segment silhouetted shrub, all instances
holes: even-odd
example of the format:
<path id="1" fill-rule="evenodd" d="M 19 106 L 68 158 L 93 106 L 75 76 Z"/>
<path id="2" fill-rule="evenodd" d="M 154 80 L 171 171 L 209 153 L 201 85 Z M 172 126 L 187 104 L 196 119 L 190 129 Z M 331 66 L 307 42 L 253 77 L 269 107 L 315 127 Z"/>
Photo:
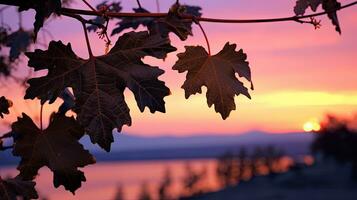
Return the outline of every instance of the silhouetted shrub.
<path id="1" fill-rule="evenodd" d="M 357 131 L 353 128 L 355 124 L 355 120 L 344 120 L 333 116 L 329 116 L 325 122 L 321 126 L 320 131 L 316 132 L 316 138 L 312 145 L 312 151 L 315 153 L 321 152 L 325 157 L 331 157 L 341 163 L 352 163 L 352 177 L 357 180 Z"/>

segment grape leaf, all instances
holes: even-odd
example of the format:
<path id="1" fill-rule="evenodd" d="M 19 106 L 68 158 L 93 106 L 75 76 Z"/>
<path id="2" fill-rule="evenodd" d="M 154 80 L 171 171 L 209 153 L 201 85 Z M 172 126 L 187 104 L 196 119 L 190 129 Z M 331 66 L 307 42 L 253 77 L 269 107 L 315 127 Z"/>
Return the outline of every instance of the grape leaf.
<path id="1" fill-rule="evenodd" d="M 248 90 L 241 81 L 238 80 L 235 74 L 236 72 L 241 77 L 245 78 L 250 82 L 252 82 L 249 64 L 246 60 L 247 57 L 243 50 L 235 51 L 236 44 L 232 44 L 226 43 L 223 49 L 217 54 L 212 56 L 208 54 L 204 48 L 200 46 L 186 46 L 186 51 L 177 55 L 178 56 L 178 60 L 172 68 L 180 73 L 187 71 L 186 80 L 182 86 L 185 91 L 186 100 L 191 94 L 202 93 L 201 89 L 202 85 L 207 87 L 207 92 L 206 94 L 208 106 L 211 107 L 214 103 L 215 107 L 215 111 L 220 113 L 223 119 L 227 118 L 232 110 L 235 110 L 236 106 L 234 100 L 234 96 L 237 95 L 242 94 L 250 98 Z"/>
<path id="2" fill-rule="evenodd" d="M 307 8 L 310 7 L 315 13 L 318 7 L 322 2 L 324 0 L 297 0 L 296 3 L 295 8 L 294 6 L 294 11 L 296 15 L 304 15 Z"/>
<path id="3" fill-rule="evenodd" d="M 7 62 L 5 57 L 4 56 L 0 56 L 0 76 L 8 77 L 10 75 L 11 71 L 11 67 L 9 63 Z"/>
<path id="4" fill-rule="evenodd" d="M 7 37 L 6 46 L 9 47 L 10 47 L 10 53 L 9 55 L 10 61 L 14 61 L 15 60 L 20 56 L 21 52 L 23 52 L 27 51 L 28 48 L 31 43 L 31 39 L 33 38 L 33 34 L 31 32 L 27 31 L 24 30 L 20 28 L 18 31 L 12 33 Z"/>
<path id="5" fill-rule="evenodd" d="M 120 2 L 113 2 L 110 4 L 107 3 L 107 1 L 104 1 L 96 6 L 97 10 L 106 10 L 108 12 L 120 12 L 122 9 L 121 5 L 120 7 Z M 105 18 L 101 16 L 98 16 L 92 20 L 94 23 L 104 25 L 105 21 L 106 22 Z M 98 27 L 99 26 L 93 25 L 91 25 L 87 27 L 88 32 L 89 31 L 97 31 Z"/>
<path id="6" fill-rule="evenodd" d="M 140 25 L 146 26 L 150 26 L 153 23 L 155 23 L 155 19 L 151 17 L 123 17 L 121 21 L 116 24 L 119 27 L 114 28 L 112 31 L 111 35 L 118 34 L 125 30 L 129 28 L 137 29 Z M 136 13 L 150 13 L 150 12 L 143 8 L 133 8 L 133 11 Z"/>
<path id="7" fill-rule="evenodd" d="M 36 40 L 38 31 L 43 27 L 44 23 L 45 20 L 49 18 L 52 14 L 52 13 L 56 13 L 59 14 L 61 7 L 61 0 L 2 0 L 1 2 L 2 4 L 9 5 L 18 6 L 19 13 L 26 10 L 33 9 L 36 11 L 35 17 L 34 28 L 34 40 Z"/>
<path id="8" fill-rule="evenodd" d="M 3 114 L 9 114 L 9 109 L 12 105 L 12 101 L 11 101 L 7 99 L 3 96 L 1 97 L 0 98 L 0 117 L 3 118 Z"/>
<path id="9" fill-rule="evenodd" d="M 123 18 L 118 24 L 117 22 L 118 27 L 112 30 L 112 35 L 117 34 L 121 32 L 126 29 L 130 28 L 137 29 L 141 25 L 148 27 L 151 34 L 159 34 L 163 37 L 166 38 L 170 32 L 174 33 L 182 40 L 187 40 L 188 35 L 192 35 L 192 21 L 188 21 L 181 18 L 180 15 L 192 15 L 198 17 L 202 15 L 200 7 L 194 6 L 174 4 L 169 11 L 168 16 L 164 18 L 160 19 L 156 19 L 151 17 L 137 18 L 139 17 L 129 17 Z M 150 13 L 146 9 L 140 8 L 134 8 L 134 13 Z"/>
<path id="10" fill-rule="evenodd" d="M 326 11 L 330 13 L 327 14 L 332 23 L 335 27 L 335 30 L 339 33 L 341 34 L 341 29 L 340 27 L 338 18 L 336 10 L 335 12 L 329 12 L 330 11 L 335 10 L 341 7 L 341 5 L 338 1 L 334 0 L 324 0 L 322 6 L 322 8 Z"/>
<path id="11" fill-rule="evenodd" d="M 17 177 L 4 180 L 0 177 L 0 199 L 5 200 L 15 200 L 19 199 L 16 197 L 23 197 L 27 199 L 37 199 L 38 197 L 37 190 L 36 192 L 35 187 L 36 183 L 32 181 L 24 181 Z"/>
<path id="12" fill-rule="evenodd" d="M 310 7 L 312 11 L 316 12 L 318 6 L 322 4 L 322 8 L 326 11 L 329 18 L 334 26 L 336 31 L 341 34 L 341 29 L 339 23 L 339 22 L 336 11 L 332 12 L 329 12 L 335 10 L 341 7 L 341 4 L 336 0 L 297 0 L 294 10 L 295 14 L 299 16 L 300 15 L 304 15 L 307 8 Z"/>
<path id="13" fill-rule="evenodd" d="M 6 28 L 1 26 L 0 29 L 0 51 L 2 47 L 1 45 L 5 45 L 9 34 L 8 31 L 9 33 L 9 28 Z"/>
<path id="14" fill-rule="evenodd" d="M 78 115 L 78 121 L 85 129 L 90 136 L 92 142 L 97 143 L 107 151 L 110 151 L 110 145 L 113 141 L 112 129 L 117 128 L 119 132 L 124 124 L 131 126 L 131 118 L 129 113 L 129 109 L 124 99 L 123 91 L 127 87 L 133 92 L 139 108 L 142 112 L 147 106 L 153 114 L 156 111 L 165 112 L 164 97 L 170 94 L 169 90 L 162 81 L 158 80 L 158 77 L 165 72 L 157 67 L 152 67 L 142 62 L 142 58 L 146 56 L 151 56 L 162 59 L 167 53 L 177 50 L 171 46 L 169 40 L 156 35 L 151 35 L 145 32 L 133 32 L 127 33 L 120 37 L 112 49 L 105 56 L 92 57 L 87 60 L 82 59 L 76 56 L 72 50 L 70 44 L 65 45 L 60 42 L 51 42 L 47 51 L 37 50 L 34 52 L 25 54 L 29 57 L 28 65 L 36 70 L 48 69 L 47 76 L 31 79 L 27 82 L 31 85 L 26 92 L 25 99 L 38 97 L 44 102 L 48 100 L 52 103 L 62 92 L 66 87 L 72 87 L 76 101 L 76 105 L 74 110 Z"/>
<path id="15" fill-rule="evenodd" d="M 199 17 L 203 14 L 200 13 L 201 7 L 183 5 L 183 6 L 179 4 L 174 4 L 170 9 L 167 16 L 165 18 L 159 19 L 158 18 L 158 22 L 150 27 L 149 28 L 150 31 L 156 33 L 156 32 L 160 33 L 162 37 L 167 37 L 170 32 L 172 32 L 176 34 L 182 41 L 186 40 L 189 35 L 192 35 L 192 21 L 187 22 L 187 20 L 181 18 L 180 15 L 192 15 L 198 17 Z"/>
<path id="16" fill-rule="evenodd" d="M 60 96 L 60 97 L 63 101 L 63 102 L 59 108 L 58 111 L 58 113 L 64 114 L 68 111 L 73 109 L 75 106 L 75 99 L 74 95 L 70 92 L 68 88 L 66 88 L 62 93 Z"/>
<path id="17" fill-rule="evenodd" d="M 56 188 L 62 185 L 68 190 L 73 193 L 81 186 L 81 182 L 86 180 L 83 172 L 77 169 L 80 167 L 95 163 L 95 158 L 77 141 L 84 135 L 84 130 L 78 125 L 73 117 L 69 117 L 59 114 L 54 114 L 51 116 L 50 123 L 47 129 L 41 130 L 34 124 L 30 117 L 23 113 L 23 117 L 12 124 L 12 131 L 18 134 L 14 141 L 13 155 L 21 157 L 21 161 L 17 168 L 20 172 L 19 176 L 24 180 L 33 180 L 37 174 L 39 169 L 46 165 L 53 173 L 53 183 Z"/>

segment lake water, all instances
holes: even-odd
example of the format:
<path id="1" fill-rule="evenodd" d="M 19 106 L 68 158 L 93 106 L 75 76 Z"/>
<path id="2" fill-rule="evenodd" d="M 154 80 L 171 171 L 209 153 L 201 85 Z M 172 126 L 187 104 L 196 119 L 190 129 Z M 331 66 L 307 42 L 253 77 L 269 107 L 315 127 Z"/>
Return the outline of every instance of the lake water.
<path id="1" fill-rule="evenodd" d="M 204 169 L 207 171 L 207 176 L 205 176 L 204 187 L 208 190 L 214 190 L 219 187 L 215 176 L 216 164 L 216 160 L 210 159 L 204 159 L 200 160 L 188 160 L 152 161 L 113 162 L 101 163 L 85 167 L 83 170 L 88 181 L 83 183 L 81 188 L 76 191 L 76 195 L 74 196 L 62 187 L 55 189 L 52 182 L 52 173 L 46 168 L 41 169 L 36 180 L 37 184 L 36 187 L 41 197 L 45 197 L 51 200 L 113 200 L 120 184 L 123 188 L 124 196 L 126 200 L 136 200 L 144 183 L 148 186 L 151 194 L 156 194 L 157 188 L 167 170 L 171 172 L 173 183 L 170 193 L 176 197 L 182 193 L 182 180 L 186 173 L 186 166 L 188 162 L 192 168 L 197 171 Z M 0 175 L 5 178 L 8 175 L 13 176 L 17 174 L 15 167 L 8 167 L 4 168 L 0 168 Z"/>

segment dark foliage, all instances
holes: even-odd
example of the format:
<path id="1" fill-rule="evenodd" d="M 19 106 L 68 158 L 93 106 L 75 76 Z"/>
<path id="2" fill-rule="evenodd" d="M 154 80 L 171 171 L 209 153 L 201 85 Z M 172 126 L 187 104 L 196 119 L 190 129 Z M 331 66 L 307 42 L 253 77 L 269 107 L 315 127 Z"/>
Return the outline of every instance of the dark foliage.
<path id="1" fill-rule="evenodd" d="M 12 102 L 4 97 L 3 95 L 1 98 L 0 96 L 0 117 L 2 118 L 4 117 L 3 114 L 9 114 L 9 109 L 12 105 Z"/>
<path id="2" fill-rule="evenodd" d="M 247 89 L 242 82 L 237 79 L 235 73 L 251 82 L 251 74 L 249 64 L 246 60 L 247 57 L 243 50 L 235 51 L 237 45 L 226 43 L 223 49 L 218 54 L 210 56 L 202 46 L 186 46 L 186 52 L 177 55 L 179 59 L 172 68 L 180 73 L 187 71 L 186 80 L 182 87 L 185 91 L 185 97 L 188 99 L 191 94 L 202 93 L 201 86 L 207 86 L 207 94 L 206 94 L 208 106 L 215 105 L 215 111 L 220 113 L 223 119 L 226 119 L 229 115 L 231 111 L 237 109 L 234 100 L 234 96 L 242 94 L 249 98 L 250 96 Z"/>
<path id="3" fill-rule="evenodd" d="M 111 35 L 119 34 L 120 33 L 125 30 L 130 28 L 135 29 L 136 29 L 141 25 L 148 27 L 151 26 L 152 23 L 154 23 L 155 19 L 150 17 L 137 18 L 135 17 L 124 17 L 126 18 L 122 18 L 121 21 L 116 24 L 117 26 L 117 27 L 113 29 Z M 148 13 L 150 12 L 143 8 L 133 8 L 133 11 L 136 13 Z"/>
<path id="4" fill-rule="evenodd" d="M 17 200 L 19 196 L 25 199 L 37 199 L 38 195 L 35 189 L 35 185 L 36 183 L 32 181 L 24 181 L 19 178 L 19 177 L 3 180 L 0 176 L 0 199 L 3 200 Z"/>
<path id="5" fill-rule="evenodd" d="M 203 193 L 205 189 L 203 185 L 207 174 L 206 175 L 207 172 L 205 168 L 199 171 L 193 169 L 191 165 L 188 162 L 185 167 L 185 173 L 186 173 L 183 179 L 183 192 L 184 192 L 183 196 L 193 196 L 198 195 Z"/>
<path id="6" fill-rule="evenodd" d="M 25 98 L 40 98 L 42 102 L 49 100 L 50 104 L 59 96 L 66 87 L 73 87 L 76 103 L 75 111 L 78 115 L 78 120 L 80 124 L 84 126 L 86 131 L 90 135 L 92 143 L 97 143 L 103 148 L 108 151 L 110 150 L 110 145 L 113 141 L 112 130 L 116 127 L 119 132 L 124 124 L 131 125 L 131 119 L 128 106 L 124 100 L 123 91 L 127 87 L 133 92 L 139 108 L 142 112 L 147 106 L 153 114 L 156 111 L 165 112 L 164 97 L 170 94 L 169 90 L 162 81 L 158 80 L 158 77 L 165 72 L 161 69 L 145 64 L 140 60 L 145 56 L 150 56 L 158 58 L 164 58 L 166 54 L 176 49 L 170 45 L 168 40 L 161 38 L 156 35 L 150 35 L 146 32 L 131 32 L 121 36 L 109 53 L 103 56 L 90 58 L 89 60 L 84 60 L 76 56 L 72 50 L 70 44 L 65 45 L 60 42 L 51 42 L 47 51 L 37 50 L 34 52 L 25 54 L 29 57 L 29 66 L 34 67 L 36 71 L 45 69 L 49 70 L 48 76 L 31 79 L 27 82 L 31 85 L 26 92 Z M 61 68 L 57 68 L 57 66 L 61 65 Z"/>
<path id="7" fill-rule="evenodd" d="M 0 56 L 0 76 L 2 76 L 6 77 L 10 76 L 11 68 L 11 67 L 4 56 Z"/>
<path id="8" fill-rule="evenodd" d="M 171 32 L 177 35 L 182 41 L 186 40 L 189 35 L 193 35 L 192 32 L 192 21 L 187 22 L 187 20 L 181 18 L 182 15 L 192 15 L 196 17 L 202 16 L 200 12 L 201 8 L 200 7 L 192 6 L 182 6 L 179 4 L 174 4 L 170 9 L 167 16 L 164 18 L 158 20 L 157 23 L 152 24 L 149 28 L 150 32 L 159 34 L 163 37 L 168 37 L 168 34 Z"/>
<path id="9" fill-rule="evenodd" d="M 19 57 L 21 53 L 27 51 L 32 39 L 32 33 L 28 31 L 26 31 L 21 28 L 17 31 L 12 33 L 8 36 L 5 45 L 10 48 L 10 53 L 9 55 L 10 61 L 13 61 Z"/>
<path id="10" fill-rule="evenodd" d="M 165 18 L 159 19 L 147 17 L 140 18 L 130 17 L 123 18 L 120 22 L 117 23 L 118 27 L 112 30 L 112 35 L 120 33 L 126 29 L 130 28 L 137 29 L 141 25 L 146 26 L 151 34 L 158 34 L 165 38 L 169 36 L 167 35 L 171 32 L 175 33 L 181 40 L 187 40 L 188 35 L 192 35 L 192 21 L 188 22 L 180 17 L 180 15 L 191 15 L 199 17 L 203 14 L 200 12 L 201 8 L 196 6 L 192 6 L 184 5 L 174 4 L 169 11 L 169 15 Z M 148 13 L 150 12 L 143 8 L 135 8 L 132 10 L 136 13 Z"/>
<path id="11" fill-rule="evenodd" d="M 77 169 L 80 167 L 95 163 L 93 156 L 86 150 L 83 147 L 78 141 L 83 135 L 84 131 L 76 122 L 73 117 L 70 118 L 60 114 L 53 114 L 50 120 L 50 124 L 48 128 L 41 131 L 25 113 L 22 118 L 18 118 L 17 122 L 13 123 L 12 130 L 17 136 L 14 140 L 14 144 L 13 155 L 21 157 L 21 161 L 17 168 L 20 172 L 19 176 L 24 180 L 33 180 L 41 167 L 46 166 L 54 173 L 53 182 L 55 187 L 62 185 L 68 190 L 73 193 L 81 186 L 81 182 L 86 180 L 83 172 Z"/>
<path id="12" fill-rule="evenodd" d="M 326 11 L 329 12 L 328 15 L 332 23 L 335 27 L 335 30 L 339 33 L 341 34 L 341 29 L 339 23 L 338 17 L 337 16 L 337 12 L 333 10 L 335 10 L 341 7 L 341 4 L 336 0 L 297 0 L 296 5 L 294 8 L 294 11 L 296 15 L 304 15 L 307 8 L 310 7 L 312 11 L 316 12 L 317 8 L 322 4 L 322 8 Z"/>
<path id="13" fill-rule="evenodd" d="M 38 31 L 43 27 L 45 20 L 49 18 L 53 13 L 55 13 L 59 14 L 61 7 L 61 0 L 25 0 L 27 1 L 21 0 L 2 0 L 0 3 L 10 5 L 18 6 L 19 13 L 20 12 L 25 11 L 30 9 L 34 9 L 36 13 L 35 17 L 34 28 L 34 40 L 36 40 Z"/>
<path id="14" fill-rule="evenodd" d="M 158 194 L 158 199 L 161 200 L 169 200 L 171 199 L 170 194 L 170 189 L 172 185 L 173 181 L 171 175 L 171 173 L 169 169 L 167 169 L 164 175 L 164 177 L 160 184 L 159 183 Z"/>
<path id="15" fill-rule="evenodd" d="M 342 120 L 332 116 L 331 115 L 323 125 L 321 129 L 316 134 L 316 138 L 312 145 L 312 149 L 315 153 L 319 152 L 327 157 L 331 157 L 339 162 L 344 163 L 352 163 L 353 167 L 352 171 L 352 175 L 356 180 L 357 178 L 357 131 L 350 127 L 350 123 L 355 124 L 355 121 L 348 121 Z"/>
<path id="16" fill-rule="evenodd" d="M 151 200 L 153 199 L 150 194 L 148 186 L 146 183 L 143 183 L 142 188 L 141 186 L 141 191 L 139 195 L 138 200 Z"/>

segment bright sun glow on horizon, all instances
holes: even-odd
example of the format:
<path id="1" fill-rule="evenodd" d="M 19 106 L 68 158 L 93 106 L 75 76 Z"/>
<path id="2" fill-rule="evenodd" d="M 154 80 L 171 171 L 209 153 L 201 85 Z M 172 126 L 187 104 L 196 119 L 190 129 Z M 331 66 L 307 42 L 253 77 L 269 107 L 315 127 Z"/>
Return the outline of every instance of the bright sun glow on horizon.
<path id="1" fill-rule="evenodd" d="M 304 122 L 303 129 L 306 132 L 319 131 L 320 129 L 321 128 L 319 123 L 315 120 L 310 120 L 312 121 L 309 121 L 305 123 Z"/>

